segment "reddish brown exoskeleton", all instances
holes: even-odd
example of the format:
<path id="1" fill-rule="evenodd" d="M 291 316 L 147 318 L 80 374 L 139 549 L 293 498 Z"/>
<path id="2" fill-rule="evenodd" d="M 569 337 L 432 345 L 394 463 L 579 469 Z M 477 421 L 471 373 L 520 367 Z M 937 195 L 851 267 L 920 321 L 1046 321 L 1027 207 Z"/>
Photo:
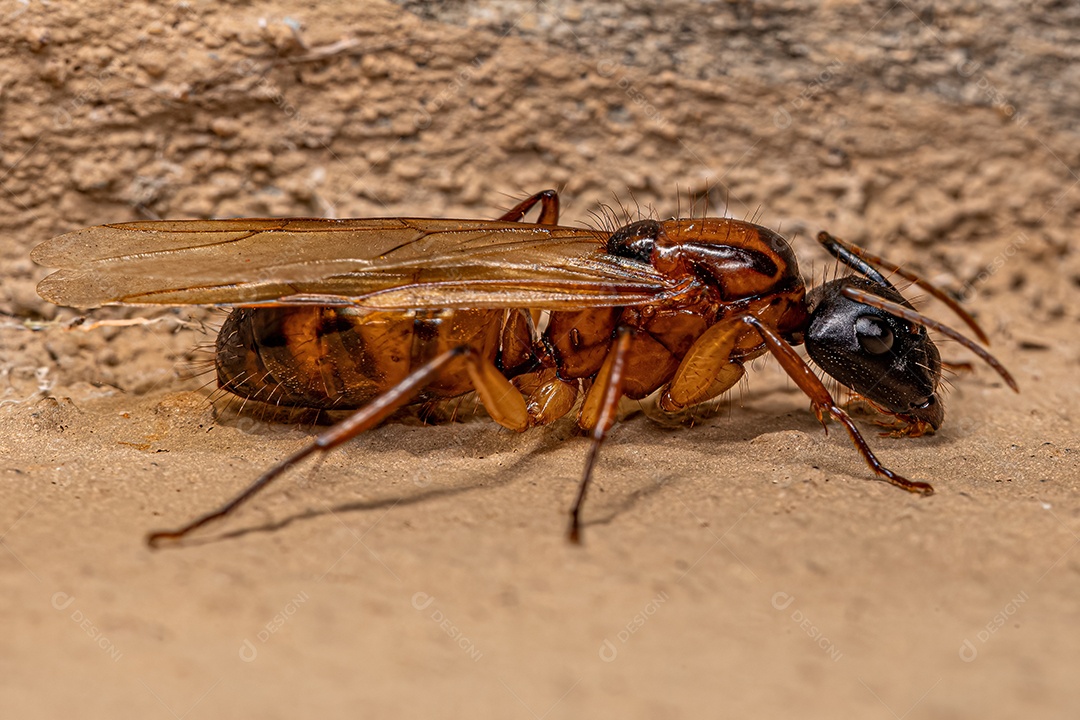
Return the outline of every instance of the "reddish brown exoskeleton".
<path id="1" fill-rule="evenodd" d="M 824 283 L 807 294 L 794 253 L 783 237 L 761 226 L 726 218 L 635 221 L 613 232 L 558 226 L 558 196 L 549 190 L 525 200 L 496 221 L 417 219 L 256 219 L 135 222 L 87 228 L 46 241 L 32 252 L 35 262 L 60 269 L 38 285 L 44 299 L 69 306 L 207 304 L 233 308 L 215 343 L 218 386 L 243 398 L 280 405 L 356 411 L 271 468 L 227 504 L 175 530 L 150 533 L 150 544 L 177 538 L 228 514 L 302 459 L 335 447 L 376 425 L 405 404 L 476 393 L 493 420 L 516 431 L 547 424 L 578 408 L 578 423 L 591 434 L 591 447 L 571 516 L 569 538 L 580 540 L 580 514 L 600 445 L 615 422 L 620 397 L 640 399 L 659 391 L 659 408 L 672 413 L 717 397 L 738 383 L 749 360 L 769 352 L 805 394 L 823 425 L 827 414 L 842 424 L 876 477 L 910 492 L 931 494 L 932 486 L 905 478 L 881 465 L 856 427 L 793 346 L 802 343 L 817 366 L 892 418 L 894 434 L 917 436 L 938 429 L 944 416 L 938 393 L 942 364 L 927 327 L 958 341 L 988 362 L 1015 391 L 1016 384 L 1003 366 L 974 341 L 918 313 L 878 270 L 894 271 L 946 302 L 986 342 L 974 320 L 939 289 L 886 261 L 822 233 L 818 239 L 828 251 L 859 274 Z M 533 323 L 539 311 L 549 311 L 543 332 Z M 520 222 L 539 203 L 538 223 Z"/>

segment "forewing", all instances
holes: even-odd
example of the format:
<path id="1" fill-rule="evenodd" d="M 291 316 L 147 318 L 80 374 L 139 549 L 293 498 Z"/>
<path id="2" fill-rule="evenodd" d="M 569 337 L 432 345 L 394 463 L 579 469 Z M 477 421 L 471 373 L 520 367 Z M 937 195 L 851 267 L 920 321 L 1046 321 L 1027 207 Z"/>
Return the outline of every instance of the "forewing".
<path id="1" fill-rule="evenodd" d="M 243 306 L 317 303 L 390 309 L 521 306 L 549 309 L 642 304 L 674 290 L 674 285 L 649 267 L 603 253 L 604 233 L 585 229 L 490 221 L 389 218 L 341 220 L 313 219 L 258 219 L 137 222 L 99 226 L 67 233 L 39 245 L 31 254 L 36 263 L 60 269 L 39 283 L 39 294 L 54 304 L 93 308 L 101 305 L 212 304 Z"/>

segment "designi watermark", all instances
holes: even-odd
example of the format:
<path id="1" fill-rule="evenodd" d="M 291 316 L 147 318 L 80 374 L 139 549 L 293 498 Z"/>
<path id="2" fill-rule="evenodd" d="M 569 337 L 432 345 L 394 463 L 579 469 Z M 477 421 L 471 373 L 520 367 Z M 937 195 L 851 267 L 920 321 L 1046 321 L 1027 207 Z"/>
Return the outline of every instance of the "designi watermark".
<path id="1" fill-rule="evenodd" d="M 479 661 L 484 655 L 476 646 L 463 632 L 460 628 L 456 625 L 436 606 L 429 613 L 430 618 L 445 634 L 449 636 L 462 651 L 475 662 Z M 419 591 L 412 596 L 411 603 L 416 611 L 424 612 L 434 604 L 435 597 L 425 592 Z"/>
<path id="2" fill-rule="evenodd" d="M 790 616 L 792 621 L 813 640 L 816 645 L 824 651 L 827 656 L 836 663 L 844 656 L 832 641 L 810 619 L 801 609 L 795 607 Z M 785 611 L 795 603 L 795 596 L 783 591 L 778 591 L 772 596 L 771 603 L 776 610 Z"/>
<path id="3" fill-rule="evenodd" d="M 116 663 L 122 658 L 122 653 L 94 622 L 79 608 L 75 607 L 70 613 L 70 619 L 101 649 Z M 75 597 L 63 591 L 58 591 L 51 597 L 51 604 L 57 611 L 65 611 L 77 601 Z"/>
<path id="4" fill-rule="evenodd" d="M 973 279 L 964 284 L 958 294 L 961 301 L 969 301 L 977 294 L 978 288 L 999 271 L 1028 241 L 1028 236 L 1020 231 L 1001 253 L 996 256 L 986 265 L 980 271 Z"/>
<path id="5" fill-rule="evenodd" d="M 659 110 L 631 80 L 621 64 L 611 59 L 601 59 L 596 64 L 596 71 L 601 78 L 611 79 L 617 74 L 616 83 L 626 96 L 657 128 L 664 128 L 668 123 Z"/>
<path id="6" fill-rule="evenodd" d="M 812 80 L 807 84 L 799 95 L 778 109 L 774 114 L 773 120 L 776 127 L 781 130 L 787 130 L 793 123 L 792 113 L 797 113 L 809 102 L 824 90 L 826 86 L 832 82 L 843 67 L 843 63 L 838 60 L 833 60 Z"/>
<path id="7" fill-rule="evenodd" d="M 667 592 L 661 591 L 623 626 L 614 636 L 620 645 L 615 644 L 610 638 L 605 638 L 599 649 L 599 658 L 605 662 L 613 662 L 618 656 L 619 648 L 627 643 L 633 635 L 643 628 L 646 623 L 669 598 Z"/>
<path id="8" fill-rule="evenodd" d="M 994 634 L 1004 627 L 1009 618 L 1019 612 L 1020 606 L 1027 602 L 1029 598 L 1026 592 L 1022 591 L 1013 598 L 974 635 L 980 646 L 986 644 Z M 960 659 L 965 662 L 972 662 L 978 657 L 978 646 L 969 638 L 965 638 L 958 651 Z"/>
<path id="9" fill-rule="evenodd" d="M 305 591 L 301 591 L 293 598 L 260 629 L 255 636 L 261 646 L 270 640 L 272 636 L 282 629 L 287 622 L 298 612 L 300 606 L 308 600 L 309 596 Z M 258 648 L 250 638 L 246 638 L 241 645 L 238 652 L 240 659 L 246 662 L 252 662 L 258 657 Z"/>
<path id="10" fill-rule="evenodd" d="M 1019 113 L 1017 108 L 998 87 L 991 82 L 985 73 L 981 72 L 982 62 L 965 60 L 958 63 L 956 67 L 957 73 L 964 79 L 973 81 L 978 89 L 994 109 L 998 110 L 1001 114 L 1020 127 L 1027 125 L 1027 119 Z"/>

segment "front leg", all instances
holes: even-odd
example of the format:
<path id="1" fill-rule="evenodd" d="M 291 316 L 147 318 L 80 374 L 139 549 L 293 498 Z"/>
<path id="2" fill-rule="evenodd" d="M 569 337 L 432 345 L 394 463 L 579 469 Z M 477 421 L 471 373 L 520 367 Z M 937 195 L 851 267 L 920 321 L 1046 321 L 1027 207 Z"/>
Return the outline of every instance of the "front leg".
<path id="1" fill-rule="evenodd" d="M 892 413 L 876 404 L 872 401 L 852 391 L 851 396 L 844 406 L 845 410 L 850 414 L 859 416 L 863 419 L 887 430 L 878 434 L 882 437 L 918 437 L 935 434 L 935 429 L 932 424 L 914 417 Z"/>
<path id="2" fill-rule="evenodd" d="M 883 480 L 910 492 L 925 495 L 933 494 L 934 490 L 928 483 L 909 480 L 883 466 L 873 453 L 850 417 L 837 405 L 821 380 L 787 341 L 771 328 L 753 316 L 743 315 L 740 320 L 755 329 L 788 375 L 811 400 L 813 409 L 819 421 L 827 429 L 824 416 L 828 414 L 844 425 L 857 449 L 873 472 Z"/>
<path id="3" fill-rule="evenodd" d="M 659 404 L 661 409 L 671 414 L 717 397 L 735 385 L 743 376 L 745 371 L 741 363 L 731 359 L 732 352 L 740 339 L 747 333 L 752 331 L 742 320 L 741 315 L 721 321 L 709 328 L 697 339 L 683 358 L 671 381 L 661 396 Z"/>

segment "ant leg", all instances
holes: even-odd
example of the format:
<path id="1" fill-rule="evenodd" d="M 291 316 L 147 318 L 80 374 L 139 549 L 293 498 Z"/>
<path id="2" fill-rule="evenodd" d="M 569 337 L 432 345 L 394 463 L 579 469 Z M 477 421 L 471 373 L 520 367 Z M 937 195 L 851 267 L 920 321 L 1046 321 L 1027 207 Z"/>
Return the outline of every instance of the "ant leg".
<path id="1" fill-rule="evenodd" d="M 568 535 L 569 542 L 580 545 L 580 514 L 600 447 L 616 419 L 618 403 L 622 396 L 626 358 L 632 336 L 629 328 L 621 327 L 616 330 L 618 335 L 614 346 L 607 356 L 586 397 L 579 416 L 579 424 L 582 428 L 590 429 L 592 441 L 584 472 L 575 501 L 570 512 L 571 520 Z"/>
<path id="2" fill-rule="evenodd" d="M 718 396 L 732 387 L 741 379 L 745 371 L 741 364 L 731 361 L 730 356 L 740 337 L 750 331 L 740 317 L 734 317 L 713 325 L 696 340 L 682 360 L 673 378 L 661 396 L 660 407 L 666 412 L 675 412 Z"/>
<path id="3" fill-rule="evenodd" d="M 798 386 L 811 400 L 814 411 L 825 430 L 825 412 L 844 425 L 857 449 L 873 472 L 885 481 L 910 492 L 925 495 L 933 494 L 933 487 L 927 483 L 909 480 L 884 467 L 872 452 L 850 417 L 837 405 L 820 379 L 790 345 L 780 335 L 753 316 L 743 315 L 740 319 L 757 330 L 771 353 L 775 356 L 784 370 Z"/>
<path id="4" fill-rule="evenodd" d="M 486 410 L 492 419 L 504 427 L 521 433 L 531 425 L 525 397 L 494 364 L 482 358 L 475 351 L 469 350 L 466 359 L 466 368 L 473 386 Z"/>
<path id="5" fill-rule="evenodd" d="M 230 514 L 286 471 L 314 453 L 324 453 L 377 425 L 399 408 L 413 400 L 415 394 L 432 381 L 444 367 L 454 360 L 465 356 L 469 373 L 483 401 L 491 400 L 490 414 L 502 424 L 505 418 L 514 424 L 514 429 L 521 425 L 520 416 L 524 416 L 526 427 L 528 418 L 523 398 L 494 367 L 480 359 L 475 351 L 467 346 L 460 346 L 443 353 L 409 375 L 394 387 L 342 421 L 319 434 L 312 442 L 273 466 L 235 497 L 218 508 L 177 529 L 152 532 L 146 537 L 147 545 L 157 548 L 164 540 L 179 540 L 200 527 Z M 507 400 L 506 386 L 516 395 L 520 404 L 520 410 L 515 410 L 513 400 Z M 492 374 L 498 375 L 503 383 L 493 380 Z"/>
<path id="6" fill-rule="evenodd" d="M 498 221 L 515 222 L 521 221 L 527 212 L 533 208 L 538 202 L 542 206 L 536 224 L 554 225 L 558 223 L 559 213 L 559 199 L 557 191 L 549 189 L 535 194 L 519 203 L 497 219 Z"/>
<path id="7" fill-rule="evenodd" d="M 904 269 L 894 263 L 854 245 L 845 242 L 823 231 L 818 234 L 817 240 L 827 251 L 839 260 L 874 282 L 896 290 L 873 266 L 892 272 L 914 283 L 945 304 L 972 330 L 983 344 L 990 345 L 989 340 L 974 318 L 951 297 L 935 285 Z"/>
<path id="8" fill-rule="evenodd" d="M 520 202 L 497 219 L 497 221 L 516 222 L 522 222 L 524 217 L 538 202 L 542 206 L 537 219 L 537 224 L 557 225 L 559 220 L 560 203 L 557 191 L 552 189 L 548 189 L 535 194 Z M 538 324 L 541 316 L 541 311 L 531 309 L 530 313 L 534 324 Z"/>
<path id="9" fill-rule="evenodd" d="M 850 391 L 850 397 L 842 408 L 850 415 L 864 415 L 861 419 L 885 430 L 876 434 L 881 437 L 908 437 L 912 438 L 921 437 L 936 432 L 930 423 L 913 418 L 902 417 L 891 413 L 867 398 L 858 394 L 854 391 Z"/>
<path id="10" fill-rule="evenodd" d="M 525 397 L 531 425 L 547 425 L 568 414 L 576 403 L 578 392 L 578 380 L 569 381 L 559 378 L 557 368 L 551 367 L 517 376 L 513 381 L 513 385 Z"/>

